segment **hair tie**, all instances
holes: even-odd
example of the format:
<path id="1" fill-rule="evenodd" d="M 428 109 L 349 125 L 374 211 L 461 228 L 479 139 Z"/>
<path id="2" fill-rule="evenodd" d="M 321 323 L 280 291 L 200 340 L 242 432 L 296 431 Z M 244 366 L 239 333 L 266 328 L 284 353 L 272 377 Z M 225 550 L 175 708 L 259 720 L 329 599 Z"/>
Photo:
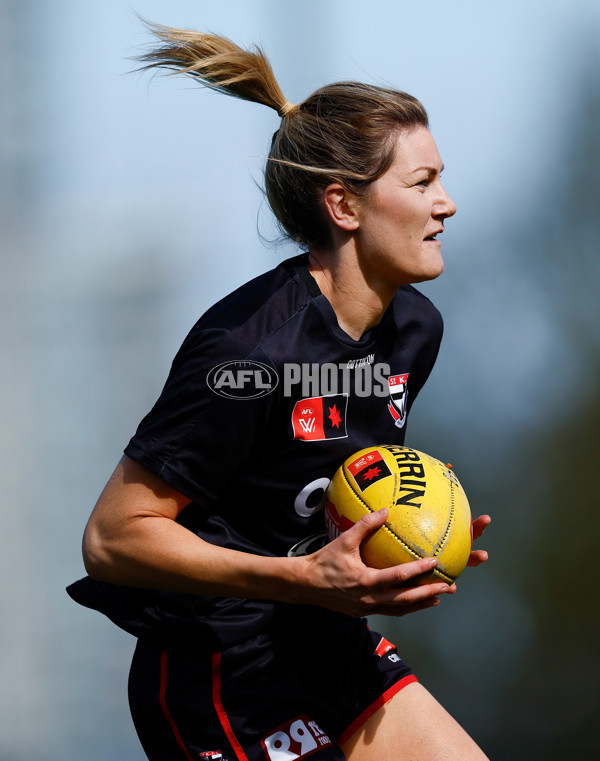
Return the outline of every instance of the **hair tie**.
<path id="1" fill-rule="evenodd" d="M 291 103 L 291 102 L 286 100 L 286 102 L 279 108 L 277 112 L 279 116 L 283 118 L 285 116 L 292 110 L 295 108 L 295 104 Z"/>

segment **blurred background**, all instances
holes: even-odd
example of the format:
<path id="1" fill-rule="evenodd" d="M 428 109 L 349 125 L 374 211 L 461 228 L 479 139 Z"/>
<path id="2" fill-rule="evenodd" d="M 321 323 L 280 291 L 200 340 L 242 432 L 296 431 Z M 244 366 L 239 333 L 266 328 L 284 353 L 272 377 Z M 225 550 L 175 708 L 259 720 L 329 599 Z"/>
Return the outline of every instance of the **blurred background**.
<path id="1" fill-rule="evenodd" d="M 396 621 L 376 620 L 425 683 L 496 761 L 548 761 L 592 757 L 599 752 L 599 603 L 595 590 L 600 504 L 595 478 L 600 468 L 600 333 L 598 224 L 600 139 L 600 4 L 595 0 L 506 0 L 502 3 L 383 0 L 233 0 L 220 4 L 196 0 L 0 0 L 1 462 L 4 524 L 0 536 L 0 761 L 143 761 L 127 707 L 126 680 L 134 640 L 99 615 L 72 604 L 63 587 L 84 574 L 79 541 L 90 510 L 137 424 L 160 391 L 173 355 L 187 331 L 208 305 L 240 284 L 296 252 L 280 244 L 260 190 L 261 167 L 279 118 L 267 109 L 199 89 L 184 79 L 128 73 L 149 39 L 136 14 L 157 22 L 226 34 L 241 44 L 263 44 L 287 97 L 295 103 L 330 80 L 355 79 L 407 89 L 425 103 L 446 168 L 445 185 L 459 207 L 442 240 L 447 269 L 441 279 L 421 287 L 445 314 L 446 336 L 436 369 L 413 412 L 406 442 L 453 464 L 469 494 L 474 514 L 490 512 L 494 519 L 483 544 L 491 554 L 487 566 L 463 574 L 457 595 L 436 609 Z"/>

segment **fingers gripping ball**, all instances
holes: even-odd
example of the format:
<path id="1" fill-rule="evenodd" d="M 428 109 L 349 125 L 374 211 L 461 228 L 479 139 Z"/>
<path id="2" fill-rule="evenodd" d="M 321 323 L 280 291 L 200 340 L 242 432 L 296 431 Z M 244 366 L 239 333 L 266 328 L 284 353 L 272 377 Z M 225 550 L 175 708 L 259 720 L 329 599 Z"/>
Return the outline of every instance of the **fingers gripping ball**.
<path id="1" fill-rule="evenodd" d="M 327 490 L 326 517 L 328 537 L 333 539 L 369 513 L 384 508 L 389 508 L 389 516 L 385 523 L 361 544 L 361 554 L 366 565 L 377 568 L 382 568 L 427 557 L 437 557 L 438 565 L 431 575 L 451 584 L 461 573 L 467 564 L 471 548 L 471 515 L 467 497 L 454 472 L 439 461 L 419 451 L 397 445 L 382 445 L 361 450 L 347 459 L 335 474 Z"/>

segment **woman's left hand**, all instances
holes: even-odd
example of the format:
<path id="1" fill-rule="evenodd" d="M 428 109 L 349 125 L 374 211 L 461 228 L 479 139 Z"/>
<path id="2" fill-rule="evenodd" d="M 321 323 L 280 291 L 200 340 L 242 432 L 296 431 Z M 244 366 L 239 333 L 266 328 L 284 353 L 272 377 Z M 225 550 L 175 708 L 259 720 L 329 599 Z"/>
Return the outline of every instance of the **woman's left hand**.
<path id="1" fill-rule="evenodd" d="M 491 517 L 488 515 L 482 515 L 472 521 L 472 529 L 473 541 L 477 540 L 483 533 L 487 527 L 491 522 Z M 484 562 L 488 559 L 488 553 L 484 550 L 472 550 L 467 565 L 470 566 L 477 566 Z"/>

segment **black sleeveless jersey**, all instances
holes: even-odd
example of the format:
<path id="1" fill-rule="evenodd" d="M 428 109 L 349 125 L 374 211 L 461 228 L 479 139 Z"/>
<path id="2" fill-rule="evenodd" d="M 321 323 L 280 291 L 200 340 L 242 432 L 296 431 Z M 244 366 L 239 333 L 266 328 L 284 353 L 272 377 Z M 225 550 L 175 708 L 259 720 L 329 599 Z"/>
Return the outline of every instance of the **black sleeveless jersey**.
<path id="1" fill-rule="evenodd" d="M 411 286 L 400 287 L 380 323 L 355 342 L 339 327 L 334 311 L 308 271 L 306 255 L 300 255 L 244 285 L 208 310 L 190 332 L 176 356 L 160 397 L 124 451 L 127 455 L 152 471 L 191 500 L 177 520 L 209 543 L 255 554 L 277 557 L 311 550 L 325 531 L 323 504 L 326 485 L 345 458 L 366 445 L 404 443 L 408 411 L 435 363 L 442 332 L 442 318 L 430 301 Z M 99 610 L 133 635 L 166 638 L 189 636 L 217 649 L 250 636 L 268 625 L 287 605 L 266 601 L 226 599 L 129 588 L 85 579 L 69 587 L 69 594 L 80 603 Z"/>

